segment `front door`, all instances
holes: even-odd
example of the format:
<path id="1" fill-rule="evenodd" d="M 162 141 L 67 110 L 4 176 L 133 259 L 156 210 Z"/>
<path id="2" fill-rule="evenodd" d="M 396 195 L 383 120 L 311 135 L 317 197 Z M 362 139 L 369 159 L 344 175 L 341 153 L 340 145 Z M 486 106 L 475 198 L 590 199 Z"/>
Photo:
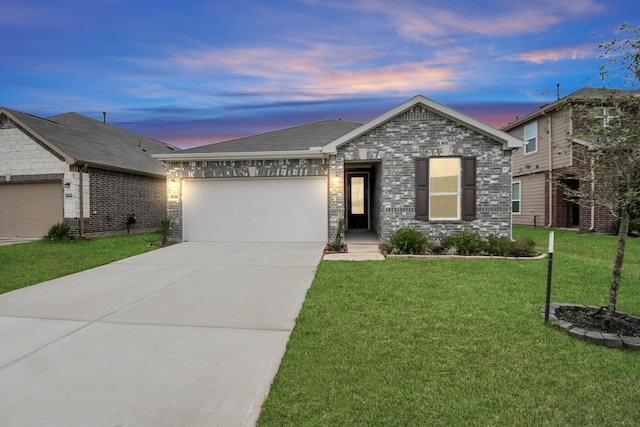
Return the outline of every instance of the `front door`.
<path id="1" fill-rule="evenodd" d="M 369 173 L 347 173 L 347 180 L 346 196 L 347 206 L 347 229 L 369 229 Z"/>

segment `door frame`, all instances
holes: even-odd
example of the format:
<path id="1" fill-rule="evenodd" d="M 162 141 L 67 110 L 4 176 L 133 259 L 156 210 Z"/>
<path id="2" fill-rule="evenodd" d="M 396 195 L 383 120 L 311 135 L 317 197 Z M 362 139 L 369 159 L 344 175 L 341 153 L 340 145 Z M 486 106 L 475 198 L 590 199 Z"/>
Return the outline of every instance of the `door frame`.
<path id="1" fill-rule="evenodd" d="M 349 222 L 349 211 L 351 203 L 350 200 L 350 191 L 351 189 L 350 176 L 365 176 L 365 203 L 366 223 L 366 227 L 358 228 L 360 230 L 371 230 L 371 184 L 370 180 L 371 176 L 369 171 L 347 171 L 345 174 L 346 181 L 345 190 L 345 220 L 346 230 L 350 229 Z"/>

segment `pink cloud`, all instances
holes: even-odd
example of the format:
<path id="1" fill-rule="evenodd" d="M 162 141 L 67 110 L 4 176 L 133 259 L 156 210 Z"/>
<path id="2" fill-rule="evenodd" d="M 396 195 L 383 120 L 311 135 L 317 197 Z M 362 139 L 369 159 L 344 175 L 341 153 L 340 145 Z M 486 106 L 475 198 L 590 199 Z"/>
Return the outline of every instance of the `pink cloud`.
<path id="1" fill-rule="evenodd" d="M 231 75 L 262 79 L 260 83 L 252 82 L 252 89 L 257 92 L 278 92 L 289 91 L 293 84 L 304 95 L 323 96 L 350 93 L 368 93 L 384 91 L 411 92 L 418 90 L 437 90 L 454 88 L 469 72 L 458 64 L 465 64 L 465 51 L 455 50 L 449 54 L 435 53 L 434 60 L 407 62 L 392 65 L 376 66 L 363 66 L 362 62 L 375 62 L 376 53 L 364 49 L 337 47 L 324 44 L 313 44 L 308 46 L 281 48 L 248 48 L 221 50 L 215 49 L 190 52 L 171 59 L 171 65 L 180 65 L 191 72 L 204 74 L 222 71 Z"/>
<path id="2" fill-rule="evenodd" d="M 511 61 L 519 61 L 540 64 L 548 62 L 556 62 L 566 60 L 572 60 L 590 58 L 594 58 L 596 55 L 597 44 L 584 44 L 576 46 L 569 46 L 529 51 L 502 58 Z"/>

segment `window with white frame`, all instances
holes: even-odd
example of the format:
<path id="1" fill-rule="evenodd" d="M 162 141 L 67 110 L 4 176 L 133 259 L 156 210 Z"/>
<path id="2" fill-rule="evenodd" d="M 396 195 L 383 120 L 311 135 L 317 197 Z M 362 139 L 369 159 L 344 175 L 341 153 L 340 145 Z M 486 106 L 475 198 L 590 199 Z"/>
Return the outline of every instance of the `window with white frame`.
<path id="1" fill-rule="evenodd" d="M 524 130 L 524 134 L 525 154 L 537 152 L 538 132 L 537 122 L 534 122 L 527 125 Z"/>
<path id="2" fill-rule="evenodd" d="M 429 218 L 439 220 L 460 220 L 460 173 L 461 171 L 460 158 L 431 158 L 429 161 Z"/>
<path id="3" fill-rule="evenodd" d="M 521 183 L 518 181 L 512 183 L 512 213 L 515 214 L 520 214 L 521 212 Z"/>
<path id="4" fill-rule="evenodd" d="M 617 110 L 613 107 L 597 107 L 595 113 L 595 117 L 598 122 L 598 124 L 604 127 L 608 127 L 613 119 L 614 120 L 617 115 Z"/>

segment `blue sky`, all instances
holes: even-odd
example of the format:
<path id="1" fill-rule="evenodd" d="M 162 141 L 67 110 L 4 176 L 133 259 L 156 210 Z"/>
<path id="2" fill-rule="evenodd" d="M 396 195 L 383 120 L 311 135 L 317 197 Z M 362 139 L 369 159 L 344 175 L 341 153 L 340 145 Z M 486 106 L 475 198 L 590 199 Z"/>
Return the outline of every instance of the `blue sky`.
<path id="1" fill-rule="evenodd" d="M 19 1 L 0 4 L 0 106 L 44 117 L 73 110 L 101 121 L 103 110 L 112 124 L 183 147 L 194 146 L 331 118 L 365 122 L 419 93 L 497 127 L 556 99 L 556 82 L 564 96 L 585 86 L 597 86 L 599 43 L 618 37 L 616 31 L 621 22 L 640 24 L 640 7 L 636 0 L 492 0 L 402 0 L 236 0 L 232 1 L 96 0 Z"/>

